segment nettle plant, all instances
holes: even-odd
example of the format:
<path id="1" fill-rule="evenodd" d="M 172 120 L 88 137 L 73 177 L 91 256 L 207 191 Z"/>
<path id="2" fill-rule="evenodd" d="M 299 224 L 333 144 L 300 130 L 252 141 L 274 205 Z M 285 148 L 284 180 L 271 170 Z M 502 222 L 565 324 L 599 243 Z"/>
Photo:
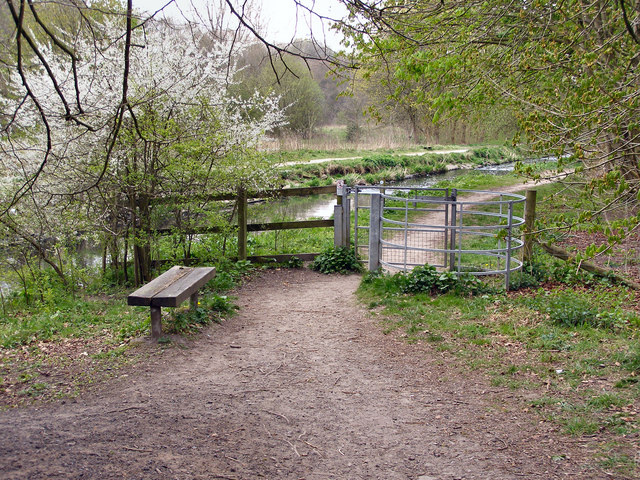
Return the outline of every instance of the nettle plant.
<path id="1" fill-rule="evenodd" d="M 60 239 L 81 232 L 91 232 L 97 241 L 103 241 L 111 259 L 121 258 L 126 245 L 133 247 L 136 281 L 148 280 L 153 240 L 150 232 L 163 218 L 155 213 L 162 208 L 158 199 L 179 198 L 181 212 L 207 208 L 206 194 L 245 188 L 251 189 L 268 188 L 275 182 L 274 168 L 257 147 L 266 132 L 282 124 L 284 116 L 277 97 L 256 95 L 239 100 L 228 93 L 236 71 L 230 50 L 239 46 L 192 25 L 178 26 L 153 20 L 125 29 L 126 15 L 87 10 L 83 16 L 69 6 L 71 21 L 54 36 L 32 35 L 30 49 L 32 62 L 21 62 L 11 68 L 10 93 L 0 104 L 2 109 L 0 143 L 4 181 L 0 188 L 0 223 L 32 243 L 43 237 Z M 40 255 L 54 259 L 56 255 L 38 244 Z M 59 275 L 64 276 L 64 265 L 58 265 Z"/>
<path id="2" fill-rule="evenodd" d="M 352 272 L 363 272 L 363 267 L 362 262 L 352 247 L 343 246 L 326 249 L 310 264 L 310 269 L 326 274 L 335 273 L 346 274 Z"/>

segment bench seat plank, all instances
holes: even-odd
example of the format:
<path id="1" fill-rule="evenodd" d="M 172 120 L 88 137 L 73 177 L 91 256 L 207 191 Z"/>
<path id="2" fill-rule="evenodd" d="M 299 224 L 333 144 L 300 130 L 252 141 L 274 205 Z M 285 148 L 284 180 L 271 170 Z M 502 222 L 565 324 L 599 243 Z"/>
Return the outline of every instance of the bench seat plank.
<path id="1" fill-rule="evenodd" d="M 212 278 L 215 276 L 215 267 L 193 267 L 174 266 L 155 279 L 140 288 L 128 296 L 128 304 L 136 306 L 157 306 L 176 307 L 198 290 Z"/>
<path id="2" fill-rule="evenodd" d="M 144 285 L 128 296 L 128 304 L 138 306 L 150 306 L 152 298 L 160 292 L 165 289 L 174 282 L 181 277 L 188 274 L 191 269 L 187 267 L 178 266 L 174 266 L 150 282 Z"/>
<path id="3" fill-rule="evenodd" d="M 193 269 L 187 274 L 178 278 L 171 284 L 156 294 L 151 301 L 151 306 L 170 307 L 176 307 L 196 292 L 210 280 L 215 276 L 215 268 L 211 267 L 201 267 Z"/>

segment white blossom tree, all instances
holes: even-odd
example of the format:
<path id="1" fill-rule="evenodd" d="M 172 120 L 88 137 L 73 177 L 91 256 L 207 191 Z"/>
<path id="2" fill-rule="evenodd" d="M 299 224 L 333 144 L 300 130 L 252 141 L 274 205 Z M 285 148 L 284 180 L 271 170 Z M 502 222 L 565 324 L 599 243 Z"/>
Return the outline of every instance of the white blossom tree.
<path id="1" fill-rule="evenodd" d="M 273 170 L 256 148 L 264 133 L 283 122 L 277 98 L 254 96 L 247 100 L 236 100 L 227 93 L 235 68 L 229 57 L 230 42 L 210 40 L 203 31 L 192 26 L 177 26 L 157 21 L 136 22 L 130 8 L 111 15 L 78 9 L 75 29 L 40 36 L 48 40 L 37 43 L 29 28 L 17 34 L 17 63 L 12 70 L 11 93 L 2 106 L 1 166 L 3 175 L 1 222 L 10 230 L 40 246 L 37 252 L 63 275 L 63 265 L 48 258 L 39 240 L 43 235 L 58 238 L 71 231 L 107 232 L 116 238 L 129 237 L 133 243 L 137 282 L 149 279 L 151 229 L 157 201 L 169 196 L 184 198 L 243 187 L 256 189 L 271 185 Z M 26 14 L 24 2 L 16 9 L 9 3 L 18 24 Z M 31 10 L 33 28 L 46 28 L 38 22 L 37 10 Z M 27 65 L 22 47 L 27 45 L 33 62 Z M 245 114 L 249 110 L 263 113 L 256 118 Z M 114 244 L 112 254 L 119 248 Z"/>

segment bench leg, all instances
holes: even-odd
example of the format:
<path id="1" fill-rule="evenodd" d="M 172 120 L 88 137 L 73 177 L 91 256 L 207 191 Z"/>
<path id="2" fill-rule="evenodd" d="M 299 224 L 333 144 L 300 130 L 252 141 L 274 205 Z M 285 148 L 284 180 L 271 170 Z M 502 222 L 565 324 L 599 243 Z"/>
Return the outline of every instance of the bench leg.
<path id="1" fill-rule="evenodd" d="M 150 307 L 151 313 L 151 333 L 152 339 L 157 340 L 161 337 L 162 333 L 161 318 L 161 307 L 152 306 Z"/>
<path id="2" fill-rule="evenodd" d="M 190 308 L 194 310 L 198 307 L 198 293 L 197 291 L 191 295 L 190 298 Z"/>

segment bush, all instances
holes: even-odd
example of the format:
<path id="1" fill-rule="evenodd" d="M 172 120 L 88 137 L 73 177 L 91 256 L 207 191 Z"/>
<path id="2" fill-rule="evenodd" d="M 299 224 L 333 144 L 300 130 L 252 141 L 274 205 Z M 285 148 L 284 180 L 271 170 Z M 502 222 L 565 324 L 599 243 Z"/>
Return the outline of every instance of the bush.
<path id="1" fill-rule="evenodd" d="M 384 167 L 390 168 L 398 165 L 398 161 L 396 161 L 392 155 L 388 154 L 371 154 L 363 157 L 362 161 L 364 165 L 377 170 Z"/>
<path id="2" fill-rule="evenodd" d="M 361 127 L 357 123 L 350 122 L 347 126 L 345 134 L 345 139 L 349 142 L 353 142 L 361 138 L 362 131 Z"/>
<path id="3" fill-rule="evenodd" d="M 428 265 L 416 267 L 407 275 L 397 274 L 404 276 L 402 288 L 402 291 L 406 293 L 421 293 L 440 294 L 452 291 L 457 294 L 469 294 L 482 293 L 488 291 L 488 287 L 475 276 L 468 274 L 463 274 L 459 276 L 453 272 L 438 272 L 434 266 Z"/>
<path id="4" fill-rule="evenodd" d="M 325 274 L 332 273 L 337 273 L 346 274 L 350 272 L 361 272 L 363 268 L 362 262 L 352 247 L 335 247 L 326 250 L 316 257 L 314 261 L 310 265 L 311 269 Z"/>
<path id="5" fill-rule="evenodd" d="M 522 269 L 519 274 L 514 275 L 511 279 L 508 287 L 512 290 L 517 290 L 523 288 L 537 287 L 542 282 L 546 280 L 549 276 L 549 270 L 544 264 L 533 259 L 532 261 L 523 263 Z"/>
<path id="6" fill-rule="evenodd" d="M 542 282 L 548 281 L 562 283 L 568 285 L 595 285 L 599 284 L 608 285 L 614 284 L 611 278 L 602 276 L 577 268 L 575 264 L 543 255 L 539 252 L 532 261 L 524 263 L 520 274 L 514 276 L 510 283 L 510 289 L 515 290 L 522 288 L 529 288 L 538 286 Z"/>

